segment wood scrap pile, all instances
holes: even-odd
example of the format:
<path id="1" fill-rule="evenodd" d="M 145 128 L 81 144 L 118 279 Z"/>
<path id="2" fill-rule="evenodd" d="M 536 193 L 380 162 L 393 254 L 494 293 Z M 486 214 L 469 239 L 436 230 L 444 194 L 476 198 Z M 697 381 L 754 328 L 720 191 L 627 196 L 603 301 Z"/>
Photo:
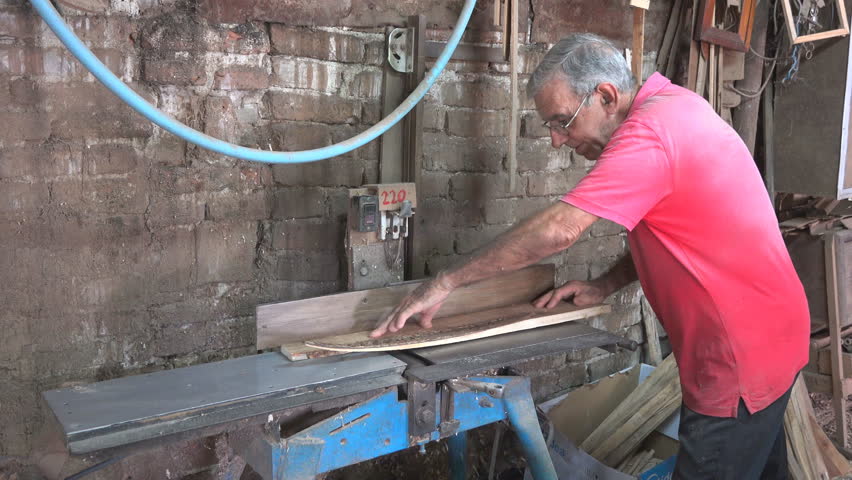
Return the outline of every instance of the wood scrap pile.
<path id="1" fill-rule="evenodd" d="M 788 463 L 791 479 L 796 480 L 809 480 L 830 479 L 848 474 L 852 470 L 848 461 L 834 446 L 817 422 L 809 395 L 803 380 L 800 376 L 794 385 L 784 419 L 784 425 L 787 439 Z"/>
<path id="2" fill-rule="evenodd" d="M 797 194 L 785 193 L 778 193 L 775 199 L 775 206 L 781 230 L 786 235 L 805 232 L 811 235 L 821 235 L 833 230 L 844 229 L 852 229 L 852 200 L 841 200 Z"/>
<path id="3" fill-rule="evenodd" d="M 650 463 L 662 460 L 654 458 L 653 450 L 641 448 L 643 443 L 648 436 L 679 408 L 681 401 L 681 392 L 677 365 L 673 355 L 669 355 L 636 389 L 632 391 L 582 443 L 581 448 L 604 464 L 630 474 L 635 471 L 642 472 L 648 469 Z"/>

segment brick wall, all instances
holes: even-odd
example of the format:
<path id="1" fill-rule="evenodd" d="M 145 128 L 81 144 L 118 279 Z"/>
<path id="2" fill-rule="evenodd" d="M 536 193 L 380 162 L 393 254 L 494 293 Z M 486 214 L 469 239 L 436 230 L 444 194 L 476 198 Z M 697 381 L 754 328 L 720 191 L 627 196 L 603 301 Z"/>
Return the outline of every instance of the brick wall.
<path id="1" fill-rule="evenodd" d="M 36 446 L 36 435 L 48 417 L 39 393 L 51 388 L 254 353 L 254 307 L 260 303 L 318 296 L 343 289 L 342 235 L 347 189 L 379 180 L 377 141 L 343 156 L 308 165 L 272 167 L 233 159 L 189 145 L 149 123 L 109 93 L 70 55 L 23 0 L 0 0 L 0 236 L 3 310 L 0 314 L 0 455 L 25 456 Z M 261 0 L 66 0 L 61 11 L 72 28 L 111 69 L 146 99 L 190 126 L 222 139 L 261 149 L 297 150 L 318 147 L 350 137 L 380 120 L 383 28 L 411 14 L 426 14 L 430 38 L 445 38 L 459 11 L 460 1 L 287 1 L 285 7 Z M 553 151 L 529 100 L 523 99 L 518 158 L 520 178 L 511 192 L 505 170 L 509 96 L 508 65 L 453 61 L 425 99 L 423 183 L 420 188 L 418 275 L 429 275 L 464 257 L 514 223 L 549 204 L 574 185 L 593 164 L 567 151 Z M 568 4 L 554 0 L 522 2 L 522 78 L 560 35 L 579 28 L 613 35 L 622 46 L 629 41 L 630 18 L 622 7 L 614 10 L 591 0 Z M 530 362 L 518 368 L 534 377 L 539 398 L 597 378 L 638 361 L 638 354 L 609 354 L 592 351 Z M 624 232 L 615 225 L 600 221 L 572 248 L 549 259 L 558 265 L 558 281 L 596 277 L 625 252 Z M 616 312 L 593 323 L 641 341 L 639 291 L 634 287 L 613 299 Z M 490 42 L 499 36 L 490 26 L 491 2 L 482 0 L 465 41 Z M 648 19 L 646 50 L 652 60 L 669 5 L 658 1 Z"/>

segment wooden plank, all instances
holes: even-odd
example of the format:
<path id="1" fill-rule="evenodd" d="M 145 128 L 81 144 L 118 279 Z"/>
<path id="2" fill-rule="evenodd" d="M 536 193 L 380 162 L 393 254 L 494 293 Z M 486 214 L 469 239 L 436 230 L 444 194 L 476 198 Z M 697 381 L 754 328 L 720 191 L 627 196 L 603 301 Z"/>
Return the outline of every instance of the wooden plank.
<path id="1" fill-rule="evenodd" d="M 833 403 L 835 411 L 836 433 L 836 440 L 845 448 L 849 448 L 849 442 L 846 437 L 848 429 L 846 420 L 847 410 L 846 392 L 843 381 L 845 377 L 842 358 L 841 331 L 841 314 L 838 289 L 837 288 L 838 271 L 837 258 L 837 237 L 833 234 L 826 237 L 824 242 L 825 249 L 826 288 L 828 311 L 828 323 L 831 340 L 829 346 L 831 353 Z"/>
<path id="2" fill-rule="evenodd" d="M 828 437 L 823 429 L 816 420 L 812 407 L 809 411 L 809 419 L 818 450 L 822 452 L 823 457 L 829 477 L 833 479 L 837 477 L 846 475 L 852 472 L 852 466 L 849 462 L 838 450 Z"/>
<path id="3" fill-rule="evenodd" d="M 404 297 L 418 286 L 423 281 L 417 281 L 395 286 L 336 294 L 322 297 L 257 306 L 257 349 L 277 348 L 284 344 L 302 340 L 367 330 L 371 329 L 395 307 Z M 460 288 L 454 291 L 444 303 L 436 318 L 455 315 L 531 301 L 553 287 L 555 267 L 551 264 L 533 266 Z"/>
<path id="4" fill-rule="evenodd" d="M 517 149 L 519 106 L 518 92 L 519 88 L 518 79 L 518 4 L 519 0 L 508 0 L 510 3 L 510 11 L 509 20 L 510 26 L 509 51 L 510 73 L 510 90 L 511 106 L 510 110 L 508 163 L 509 191 L 514 191 L 517 183 Z"/>
<path id="5" fill-rule="evenodd" d="M 636 78 L 638 86 L 643 83 L 643 60 L 645 17 L 645 8 L 633 7 L 633 29 L 632 58 L 631 67 L 633 73 Z"/>
<path id="6" fill-rule="evenodd" d="M 682 398 L 677 366 L 674 355 L 670 355 L 622 402 L 613 411 L 581 444 L 582 449 L 605 464 L 614 467 L 629 456 L 648 434 L 679 408 Z"/>
<path id="7" fill-rule="evenodd" d="M 379 338 L 369 338 L 370 330 L 304 341 L 306 346 L 316 348 L 344 352 L 367 352 L 403 350 L 450 344 L 536 328 L 595 316 L 612 311 L 609 305 L 601 305 L 590 307 L 581 307 L 565 302 L 549 310 L 536 308 L 529 303 L 441 318 L 434 320 L 432 329 L 424 329 L 411 320 L 400 331 L 389 333 Z"/>
<path id="8" fill-rule="evenodd" d="M 792 390 L 790 398 L 784 417 L 784 424 L 785 432 L 788 438 L 788 464 L 791 472 L 795 472 L 794 479 L 800 479 L 815 480 L 825 478 L 827 470 L 821 454 L 816 448 L 817 442 L 807 413 L 812 410 L 812 404 L 803 380 L 797 377 Z"/>
<path id="9" fill-rule="evenodd" d="M 643 315 L 643 321 L 647 346 L 647 354 L 646 363 L 655 366 L 659 365 L 662 361 L 662 356 L 656 317 L 652 315 Z"/>
<path id="10" fill-rule="evenodd" d="M 657 71 L 666 74 L 668 69 L 669 57 L 672 53 L 672 46 L 677 43 L 675 41 L 681 22 L 679 22 L 683 0 L 675 0 L 670 13 L 661 45 L 658 51 L 657 64 Z"/>

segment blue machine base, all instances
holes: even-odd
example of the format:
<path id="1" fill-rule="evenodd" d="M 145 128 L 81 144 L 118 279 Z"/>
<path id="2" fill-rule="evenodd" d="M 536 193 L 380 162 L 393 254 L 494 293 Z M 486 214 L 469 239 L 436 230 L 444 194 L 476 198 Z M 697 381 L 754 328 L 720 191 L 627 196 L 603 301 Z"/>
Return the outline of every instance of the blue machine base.
<path id="1" fill-rule="evenodd" d="M 449 437 L 452 479 L 463 479 L 465 475 L 464 451 L 466 447 L 465 432 L 478 427 L 506 420 L 517 434 L 531 471 L 536 480 L 555 480 L 557 477 L 541 432 L 530 392 L 528 379 L 523 377 L 472 377 L 459 381 L 462 387 L 438 388 L 436 405 L 445 405 L 434 415 L 434 427 L 429 433 L 410 441 L 409 432 L 409 406 L 407 400 L 399 400 L 397 391 L 392 389 L 362 403 L 355 405 L 288 438 L 259 438 L 245 451 L 237 452 L 257 471 L 268 480 L 312 480 L 319 474 L 402 450 L 414 446 Z M 451 412 L 452 418 L 442 419 L 441 412 Z"/>

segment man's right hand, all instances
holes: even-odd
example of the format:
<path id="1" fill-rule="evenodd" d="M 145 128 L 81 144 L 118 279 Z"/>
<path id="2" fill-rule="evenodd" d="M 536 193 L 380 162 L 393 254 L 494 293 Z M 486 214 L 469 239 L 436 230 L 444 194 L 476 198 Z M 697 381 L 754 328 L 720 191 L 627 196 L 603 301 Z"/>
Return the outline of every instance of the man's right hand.
<path id="1" fill-rule="evenodd" d="M 563 285 L 546 293 L 534 301 L 533 304 L 536 308 L 543 308 L 550 309 L 556 306 L 562 301 L 571 301 L 578 306 L 587 306 L 596 305 L 602 303 L 609 293 L 600 282 L 594 281 L 590 282 L 582 281 L 570 281 Z"/>
<path id="2" fill-rule="evenodd" d="M 396 332 L 404 326 L 408 319 L 416 315 L 419 323 L 424 328 L 431 328 L 432 319 L 454 288 L 442 283 L 440 276 L 436 279 L 423 283 L 400 302 L 388 316 L 380 322 L 370 334 L 370 338 L 377 338 L 389 331 Z"/>

